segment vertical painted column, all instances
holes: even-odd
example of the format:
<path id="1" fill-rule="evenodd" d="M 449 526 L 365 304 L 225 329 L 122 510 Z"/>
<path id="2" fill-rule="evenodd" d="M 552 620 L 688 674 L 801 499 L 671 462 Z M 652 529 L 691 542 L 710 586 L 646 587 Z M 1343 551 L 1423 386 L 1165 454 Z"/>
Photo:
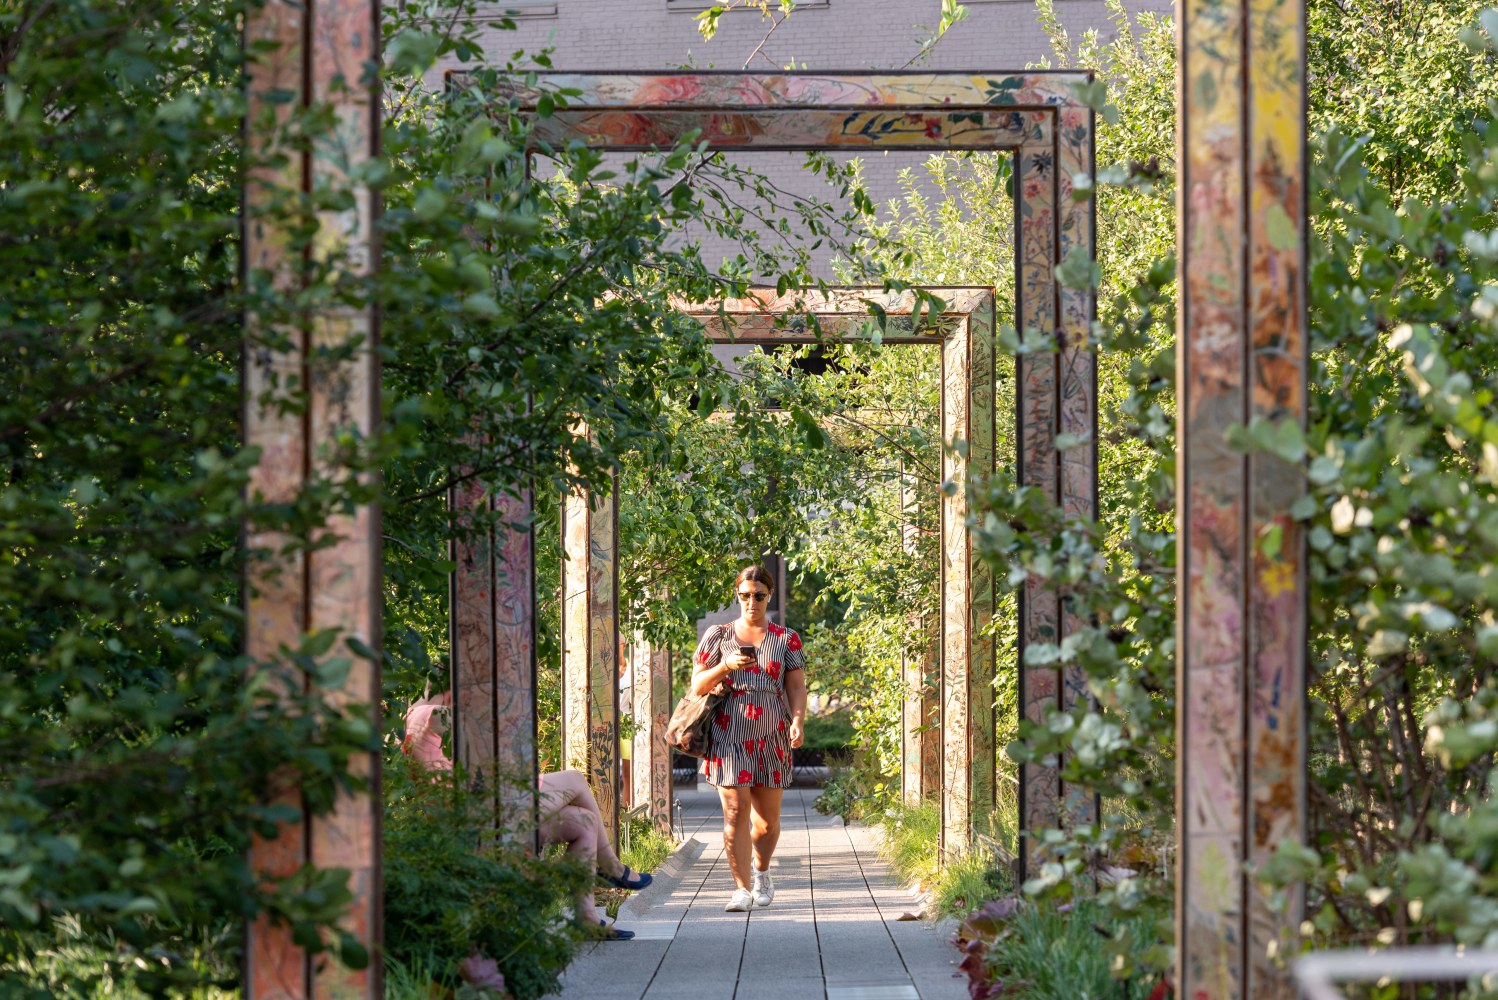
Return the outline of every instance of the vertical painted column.
<path id="1" fill-rule="evenodd" d="M 1093 200 L 1073 200 L 1073 176 L 1093 172 L 1093 114 L 1088 108 L 1071 106 L 1031 114 L 1025 143 L 1016 154 L 1017 225 L 1016 236 L 1021 338 L 1028 349 L 1019 358 L 1019 478 L 1023 485 L 1038 490 L 1067 514 L 1088 519 L 1097 517 L 1096 358 L 1089 338 L 1095 299 L 1093 290 L 1062 288 L 1055 275 L 1056 266 L 1075 253 L 1095 259 Z M 1043 726 L 1050 710 L 1069 710 L 1088 697 L 1086 672 L 1076 665 L 1028 662 L 1030 649 L 1059 643 L 1083 625 L 1047 579 L 1033 574 L 1025 581 L 1020 597 L 1018 692 L 1022 719 Z M 1020 878 L 1027 878 L 1038 862 L 1034 832 L 1094 821 L 1096 800 L 1082 789 L 1063 786 L 1058 760 L 1029 762 L 1020 767 Z"/>
<path id="2" fill-rule="evenodd" d="M 902 705 L 902 798 L 908 806 L 935 799 L 941 792 L 941 761 L 942 745 L 940 689 L 941 667 L 938 641 L 932 640 L 919 652 L 907 652 L 901 657 L 905 696 Z M 923 632 L 929 631 L 925 622 L 917 620 L 913 625 Z"/>
<path id="3" fill-rule="evenodd" d="M 322 0 L 299 6 L 274 1 L 247 14 L 245 36 L 249 65 L 251 176 L 246 190 L 245 261 L 247 270 L 290 292 L 327 266 L 328 274 L 367 275 L 374 267 L 374 194 L 354 185 L 351 174 L 376 154 L 380 91 L 369 67 L 378 65 L 379 5 L 365 0 Z M 350 436 L 367 441 L 378 424 L 377 324 L 373 309 L 334 306 L 306 315 L 300 329 L 280 331 L 294 346 L 278 349 L 250 345 L 245 364 L 245 440 L 264 450 L 249 489 L 269 500 L 291 502 L 312 479 L 338 481 L 351 475 L 340 463 L 335 442 Z M 274 553 L 248 567 L 246 650 L 254 660 L 275 660 L 281 647 L 296 647 L 305 633 L 333 630 L 341 637 L 329 654 L 352 663 L 342 683 L 318 692 L 331 706 L 367 712 L 378 727 L 379 665 L 355 650 L 378 649 L 381 598 L 378 509 L 365 505 L 328 517 L 308 555 L 284 554 L 290 538 L 254 535 L 249 545 Z M 351 759 L 350 773 L 367 780 L 373 792 L 340 793 L 329 813 L 311 818 L 298 791 L 284 792 L 281 802 L 302 810 L 301 820 L 284 824 L 275 840 L 254 839 L 249 860 L 254 871 L 285 876 L 304 864 L 348 870 L 353 901 L 340 923 L 372 956 L 368 967 L 356 971 L 325 957 L 314 961 L 281 929 L 259 920 L 248 929 L 245 984 L 246 997 L 377 997 L 382 995 L 379 758 L 370 752 Z M 291 192 L 350 187 L 355 195 L 348 205 L 315 212 L 318 234 L 306 256 L 294 250 L 288 233 L 258 211 Z M 262 129 L 268 117 L 285 124 L 297 106 L 280 100 L 288 92 L 299 102 L 329 109 L 337 124 L 309 150 L 277 147 L 279 137 Z M 273 402 L 303 393 L 307 406 L 288 413 Z M 259 166 L 280 153 L 284 167 Z M 273 51 L 255 51 L 266 40 L 277 44 Z"/>
<path id="4" fill-rule="evenodd" d="M 453 738 L 456 757 L 474 775 L 496 782 L 496 822 L 503 835 L 521 838 L 534 834 L 534 783 L 537 772 L 536 727 L 536 667 L 534 655 L 534 564 L 530 491 L 491 499 L 482 486 L 471 479 L 453 490 L 451 504 L 460 523 L 477 515 L 493 516 L 494 526 L 478 528 L 451 547 L 455 568 L 451 582 L 450 628 L 453 680 Z"/>
<path id="5" fill-rule="evenodd" d="M 501 788 L 501 806 L 507 822 L 512 816 L 517 836 L 527 836 L 526 827 L 533 824 L 535 801 L 532 791 L 538 771 L 537 730 L 537 676 L 535 630 L 535 553 L 532 494 L 528 488 L 493 499 L 496 522 L 493 558 L 495 576 L 493 589 L 494 645 L 493 708 L 496 769 L 511 780 Z"/>
<path id="6" fill-rule="evenodd" d="M 933 624 L 919 616 L 911 616 L 911 632 L 922 637 L 920 649 L 902 652 L 902 776 L 902 799 L 909 806 L 936 798 L 941 790 L 940 637 Z M 918 550 L 919 527 L 917 521 L 920 500 L 914 477 L 907 474 L 902 477 L 903 544 L 908 554 L 915 555 Z"/>
<path id="7" fill-rule="evenodd" d="M 633 697 L 632 716 L 635 726 L 632 748 L 632 807 L 648 806 L 648 816 L 656 831 L 669 834 L 671 827 L 672 794 L 671 771 L 671 750 L 664 738 L 671 710 L 670 651 L 651 647 L 640 635 L 631 647 L 633 675 Z"/>
<path id="8" fill-rule="evenodd" d="M 1305 423 L 1308 352 L 1306 333 L 1304 7 L 1284 0 L 1239 0 L 1229 5 L 1187 0 L 1180 23 L 1178 239 L 1181 281 L 1179 328 L 1178 586 L 1177 987 L 1180 995 L 1206 999 L 1294 997 L 1295 989 L 1272 959 L 1292 942 L 1304 899 L 1277 913 L 1245 867 L 1263 861 L 1279 842 L 1305 836 L 1305 540 L 1288 510 L 1304 486 L 1300 468 L 1271 455 L 1241 455 L 1227 443 L 1228 430 L 1256 419 Z"/>
<path id="9" fill-rule="evenodd" d="M 618 676 L 619 634 L 617 616 L 617 482 L 603 495 L 574 492 L 564 499 L 562 533 L 564 548 L 562 626 L 563 752 L 566 765 L 587 775 L 612 842 L 617 849 L 620 772 L 618 758 Z"/>
<path id="10" fill-rule="evenodd" d="M 302 389 L 305 344 L 301 330 L 274 331 L 291 338 L 297 349 L 271 352 L 256 349 L 254 337 L 272 332 L 250 330 L 243 356 L 245 444 L 261 449 L 261 460 L 251 473 L 247 492 L 270 503 L 292 505 L 304 487 L 309 443 L 299 408 L 279 409 L 277 401 L 293 402 Z M 272 554 L 247 566 L 245 650 L 252 663 L 274 662 L 281 648 L 296 648 L 306 628 L 306 559 L 289 534 L 250 531 L 245 539 L 249 549 Z M 273 138 L 259 130 L 285 125 L 295 107 L 269 101 L 263 96 L 272 91 L 301 93 L 305 11 L 288 3 L 267 3 L 246 19 L 245 50 L 261 42 L 275 45 L 259 53 L 248 65 L 248 132 L 252 157 L 271 157 L 278 151 Z M 279 292 L 299 287 L 303 277 L 289 233 L 256 217 L 257 208 L 302 185 L 303 156 L 289 152 L 284 167 L 252 166 L 245 193 L 244 260 L 247 273 L 263 272 Z M 292 940 L 290 929 L 261 917 L 247 927 L 244 994 L 248 997 L 309 997 L 310 962 Z M 309 821 L 299 789 L 282 790 L 269 804 L 302 812 L 301 820 L 281 824 L 274 839 L 253 834 L 249 862 L 257 875 L 277 879 L 290 877 L 306 863 Z M 289 674 L 283 682 L 300 686 L 302 680 Z"/>
<path id="11" fill-rule="evenodd" d="M 1027 349 L 1018 360 L 1018 467 L 1021 484 L 1039 491 L 1057 506 L 1061 503 L 1060 471 L 1056 447 L 1058 404 L 1058 353 L 1042 346 L 1058 334 L 1058 290 L 1054 272 L 1059 256 L 1056 217 L 1058 210 L 1055 128 L 1052 112 L 1029 112 L 1026 142 L 1015 156 L 1016 222 L 1015 234 L 1020 336 Z M 1062 708 L 1063 679 L 1055 665 L 1031 666 L 1026 662 L 1029 649 L 1061 642 L 1063 621 L 1059 598 L 1044 579 L 1034 574 L 1025 580 L 1019 598 L 1019 673 L 1018 694 L 1020 719 L 1044 726 L 1048 711 Z M 1061 784 L 1056 764 L 1038 761 L 1022 764 L 1019 770 L 1020 845 L 1017 853 L 1021 879 L 1026 878 L 1034 860 L 1032 831 L 1061 826 Z"/>
<path id="12" fill-rule="evenodd" d="M 994 307 L 991 297 L 984 300 L 944 342 L 942 419 L 944 491 L 941 506 L 942 576 L 942 710 L 943 776 L 941 849 L 945 855 L 959 852 L 972 845 L 975 828 L 986 822 L 995 805 L 996 772 L 994 714 L 995 649 L 993 639 L 983 633 L 995 610 L 994 575 L 978 554 L 967 525 L 969 510 L 967 487 L 975 476 L 987 476 L 994 468 L 995 430 L 995 353 Z"/>
<path id="13" fill-rule="evenodd" d="M 1098 451 L 1096 354 L 1090 341 L 1096 294 L 1092 288 L 1058 288 L 1056 376 L 1058 444 L 1058 475 L 1061 506 L 1068 515 L 1094 521 L 1098 515 L 1097 490 Z M 1095 261 L 1094 200 L 1076 201 L 1073 196 L 1074 178 L 1080 174 L 1094 175 L 1094 112 L 1082 105 L 1058 108 L 1056 121 L 1058 221 L 1057 260 L 1064 261 L 1075 254 Z M 1060 823 L 1070 828 L 1095 822 L 1098 812 L 1097 796 L 1084 789 L 1062 783 L 1060 787 Z M 1069 710 L 1091 700 L 1086 671 L 1080 664 L 1063 664 L 1058 677 L 1062 710 Z M 1073 634 L 1086 625 L 1063 600 L 1061 608 L 1062 637 Z"/>
<path id="14" fill-rule="evenodd" d="M 495 579 L 494 532 L 487 522 L 489 500 L 486 488 L 476 479 L 469 479 L 450 490 L 449 505 L 461 536 L 450 543 L 450 555 L 455 567 L 450 578 L 449 633 L 452 680 L 453 747 L 456 758 L 474 777 L 493 779 L 497 752 L 495 688 L 496 684 L 494 595 Z"/>

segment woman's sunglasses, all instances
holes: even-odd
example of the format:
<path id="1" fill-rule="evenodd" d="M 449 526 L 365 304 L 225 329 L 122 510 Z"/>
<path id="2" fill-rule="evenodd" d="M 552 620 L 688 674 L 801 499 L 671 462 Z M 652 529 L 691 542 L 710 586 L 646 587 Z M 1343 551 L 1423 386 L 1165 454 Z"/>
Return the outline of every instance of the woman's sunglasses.
<path id="1" fill-rule="evenodd" d="M 767 593 L 755 593 L 741 592 L 737 595 L 740 601 L 745 601 L 764 602 L 771 596 Z"/>

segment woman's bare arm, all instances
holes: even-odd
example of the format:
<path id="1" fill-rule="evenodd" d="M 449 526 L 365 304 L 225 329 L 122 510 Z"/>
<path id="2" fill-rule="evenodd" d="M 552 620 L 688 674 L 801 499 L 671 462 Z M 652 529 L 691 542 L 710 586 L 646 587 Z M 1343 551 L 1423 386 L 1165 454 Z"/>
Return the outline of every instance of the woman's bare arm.
<path id="1" fill-rule="evenodd" d="M 791 742 L 793 747 L 799 747 L 803 741 L 805 715 L 807 710 L 807 688 L 804 670 L 797 669 L 789 672 L 785 679 L 786 695 L 791 714 Z"/>

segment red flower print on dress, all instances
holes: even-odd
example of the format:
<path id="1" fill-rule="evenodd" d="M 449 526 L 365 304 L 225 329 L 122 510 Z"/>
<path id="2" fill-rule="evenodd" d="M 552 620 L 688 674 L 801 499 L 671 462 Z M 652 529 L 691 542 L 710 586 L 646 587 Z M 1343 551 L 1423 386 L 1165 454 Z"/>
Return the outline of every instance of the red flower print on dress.
<path id="1" fill-rule="evenodd" d="M 765 671 L 772 680 L 778 680 L 781 672 L 781 665 L 779 661 L 772 661 L 767 662 Z"/>
<path id="2" fill-rule="evenodd" d="M 792 632 L 787 640 L 787 649 L 791 651 L 798 651 L 802 649 L 802 644 L 799 637 L 796 633 Z"/>
<path id="3" fill-rule="evenodd" d="M 762 737 L 757 740 L 758 750 L 762 753 L 766 742 L 765 738 Z"/>
<path id="4" fill-rule="evenodd" d="M 720 730 L 726 730 L 730 720 L 729 714 L 723 713 L 718 713 L 715 719 L 716 724 Z"/>
<path id="5" fill-rule="evenodd" d="M 758 720 L 763 716 L 764 712 L 763 706 L 751 704 L 745 706 L 744 711 L 746 717 L 751 720 Z"/>
<path id="6" fill-rule="evenodd" d="M 772 778 L 774 782 L 778 785 L 781 781 L 781 771 L 777 769 L 772 772 Z"/>
<path id="7" fill-rule="evenodd" d="M 767 625 L 768 631 L 772 634 L 778 636 L 783 636 L 787 630 L 783 627 L 772 622 Z"/>
<path id="8" fill-rule="evenodd" d="M 741 769 L 738 775 L 738 784 L 746 784 L 751 781 L 752 776 L 750 771 Z"/>
<path id="9" fill-rule="evenodd" d="M 696 658 L 696 662 L 700 665 L 706 665 L 709 658 L 709 652 L 706 650 L 702 650 L 697 653 Z"/>
<path id="10" fill-rule="evenodd" d="M 783 748 L 777 744 L 774 749 L 778 759 L 782 763 L 784 763 L 785 755 Z M 778 776 L 776 780 L 778 781 Z"/>
<path id="11" fill-rule="evenodd" d="M 745 673 L 751 673 L 758 674 L 762 672 L 760 667 L 757 663 L 744 667 Z"/>
<path id="12" fill-rule="evenodd" d="M 751 738 L 750 740 L 746 740 L 744 744 L 745 752 L 752 755 L 755 750 L 755 741 Z"/>
<path id="13" fill-rule="evenodd" d="M 778 728 L 780 732 L 785 733 L 787 726 L 786 721 L 782 719 L 779 723 Z"/>

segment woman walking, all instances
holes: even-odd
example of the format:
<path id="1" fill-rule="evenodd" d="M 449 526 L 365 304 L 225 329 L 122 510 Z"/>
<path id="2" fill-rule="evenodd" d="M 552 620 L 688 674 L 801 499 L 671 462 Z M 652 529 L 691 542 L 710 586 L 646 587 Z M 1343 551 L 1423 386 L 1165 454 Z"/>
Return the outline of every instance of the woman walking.
<path id="1" fill-rule="evenodd" d="M 779 835 L 782 794 L 791 781 L 791 750 L 802 745 L 806 703 L 804 655 L 798 634 L 768 620 L 767 606 L 774 587 L 772 574 L 758 564 L 741 570 L 735 582 L 741 616 L 733 622 L 709 628 L 698 647 L 692 691 L 703 696 L 724 682 L 729 692 L 715 719 L 705 764 L 708 781 L 718 788 L 723 807 L 725 848 L 736 889 L 724 910 L 733 912 L 771 905 L 775 891 L 768 869 Z"/>

